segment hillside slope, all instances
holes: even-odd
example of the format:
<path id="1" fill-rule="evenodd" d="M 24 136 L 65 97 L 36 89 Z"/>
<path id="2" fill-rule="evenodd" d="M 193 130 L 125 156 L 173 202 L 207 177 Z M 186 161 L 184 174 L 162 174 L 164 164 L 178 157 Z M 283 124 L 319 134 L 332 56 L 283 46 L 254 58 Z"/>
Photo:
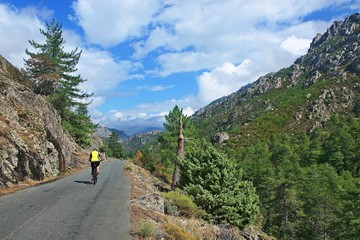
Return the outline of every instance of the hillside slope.
<path id="1" fill-rule="evenodd" d="M 335 22 L 323 35 L 319 34 L 314 38 L 307 54 L 299 59 L 292 65 L 275 73 L 270 73 L 260 78 L 255 82 L 242 88 L 238 91 L 230 95 L 217 100 L 195 113 L 193 117 L 197 125 L 207 131 L 202 134 L 209 136 L 222 131 L 229 131 L 233 138 L 247 137 L 253 139 L 276 132 L 296 132 L 306 130 L 311 131 L 330 119 L 335 113 L 340 115 L 359 114 L 360 90 L 360 14 L 356 13 L 343 21 Z"/>

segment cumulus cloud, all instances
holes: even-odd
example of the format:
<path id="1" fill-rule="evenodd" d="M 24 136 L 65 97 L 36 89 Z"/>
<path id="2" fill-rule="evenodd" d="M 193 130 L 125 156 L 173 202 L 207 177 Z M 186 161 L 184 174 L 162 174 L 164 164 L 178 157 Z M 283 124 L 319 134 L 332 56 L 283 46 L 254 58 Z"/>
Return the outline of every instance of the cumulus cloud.
<path id="1" fill-rule="evenodd" d="M 142 78 L 142 75 L 134 74 L 137 69 L 141 68 L 141 64 L 136 62 L 126 61 L 121 61 L 117 62 L 110 54 L 109 52 L 97 49 L 84 49 L 78 66 L 78 69 L 81 74 L 87 81 L 81 85 L 81 89 L 87 92 L 96 92 L 96 94 L 104 94 L 105 92 L 112 91 L 121 82 L 130 79 L 138 78 Z"/>
<path id="2" fill-rule="evenodd" d="M 101 0 L 79 0 L 74 2 L 73 7 L 80 25 L 84 30 L 87 38 L 90 42 L 98 44 L 105 47 L 112 46 L 124 41 L 132 37 L 139 37 L 143 35 L 146 27 L 150 22 L 153 16 L 159 9 L 161 5 L 161 0 L 124 0 L 120 1 L 116 0 L 109 0 L 105 1 Z"/>
<path id="3" fill-rule="evenodd" d="M 0 54 L 13 64 L 19 67 L 23 67 L 23 59 L 27 57 L 25 53 L 25 49 L 30 47 L 28 40 L 32 39 L 40 41 L 41 37 L 39 30 L 43 25 L 38 16 L 45 13 L 34 8 L 27 8 L 19 10 L 9 5 L 4 4 L 0 4 L 0 42 L 1 50 Z"/>
<path id="4" fill-rule="evenodd" d="M 281 48 L 295 55 L 302 55 L 306 53 L 309 47 L 311 42 L 309 39 L 299 38 L 298 38 L 293 35 L 289 37 L 288 37 L 282 42 L 281 43 Z"/>
<path id="5" fill-rule="evenodd" d="M 242 86 L 252 81 L 254 79 L 250 79 L 250 73 L 248 70 L 248 65 L 251 64 L 250 60 L 245 60 L 244 62 L 236 66 L 231 63 L 225 63 L 209 72 L 205 72 L 199 76 L 198 81 L 199 92 L 198 95 L 198 99 L 201 103 L 206 104 L 210 103 L 212 101 L 236 91 Z"/>

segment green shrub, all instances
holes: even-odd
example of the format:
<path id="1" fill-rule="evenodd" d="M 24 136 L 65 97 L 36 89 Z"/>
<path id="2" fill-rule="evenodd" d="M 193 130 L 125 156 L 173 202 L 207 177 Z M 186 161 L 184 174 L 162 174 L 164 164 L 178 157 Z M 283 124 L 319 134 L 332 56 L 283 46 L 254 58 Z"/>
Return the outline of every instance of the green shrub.
<path id="1" fill-rule="evenodd" d="M 172 191 L 165 193 L 162 194 L 163 196 L 166 200 L 166 209 L 170 215 L 176 216 L 178 213 L 183 216 L 189 217 L 196 216 L 200 216 L 202 212 L 198 210 L 196 204 L 192 201 L 191 197 L 185 194 L 183 194 L 178 190 L 176 191 Z"/>
<path id="2" fill-rule="evenodd" d="M 203 141 L 197 148 L 193 148 L 186 154 L 186 158 L 181 160 L 181 185 L 188 194 L 193 197 L 195 203 L 207 213 L 207 218 L 217 223 L 227 223 L 240 228 L 244 228 L 254 222 L 259 211 L 258 204 L 259 200 L 254 188 L 250 182 L 242 180 L 241 170 L 235 168 L 234 164 L 207 142 Z"/>
<path id="3" fill-rule="evenodd" d="M 156 229 L 155 224 L 151 221 L 141 220 L 143 221 L 136 222 L 133 229 L 134 233 L 142 237 L 150 237 L 154 235 Z"/>

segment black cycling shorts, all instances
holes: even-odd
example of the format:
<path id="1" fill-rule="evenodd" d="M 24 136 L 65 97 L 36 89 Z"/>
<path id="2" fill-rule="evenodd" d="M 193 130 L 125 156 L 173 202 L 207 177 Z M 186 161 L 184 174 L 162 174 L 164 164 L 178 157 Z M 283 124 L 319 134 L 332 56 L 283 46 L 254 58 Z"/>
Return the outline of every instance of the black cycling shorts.
<path id="1" fill-rule="evenodd" d="M 95 162 L 91 162 L 91 168 L 94 169 L 98 167 L 100 163 L 100 161 L 93 161 Z"/>

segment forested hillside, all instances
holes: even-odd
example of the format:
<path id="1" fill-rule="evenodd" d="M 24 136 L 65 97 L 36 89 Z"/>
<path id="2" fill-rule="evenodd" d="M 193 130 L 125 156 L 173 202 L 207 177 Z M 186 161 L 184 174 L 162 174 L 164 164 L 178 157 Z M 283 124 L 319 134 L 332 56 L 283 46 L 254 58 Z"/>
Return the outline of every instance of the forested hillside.
<path id="1" fill-rule="evenodd" d="M 268 74 L 252 84 L 227 97 L 218 100 L 194 114 L 194 122 L 201 133 L 209 138 L 219 132 L 227 132 L 230 137 L 226 143 L 217 146 L 243 170 L 245 179 L 252 181 L 260 198 L 260 202 L 262 225 L 265 231 L 281 239 L 357 239 L 360 231 L 360 120 L 360 14 L 354 14 L 342 22 L 336 22 L 323 34 L 315 37 L 307 54 L 296 61 L 293 65 L 278 72 Z"/>

